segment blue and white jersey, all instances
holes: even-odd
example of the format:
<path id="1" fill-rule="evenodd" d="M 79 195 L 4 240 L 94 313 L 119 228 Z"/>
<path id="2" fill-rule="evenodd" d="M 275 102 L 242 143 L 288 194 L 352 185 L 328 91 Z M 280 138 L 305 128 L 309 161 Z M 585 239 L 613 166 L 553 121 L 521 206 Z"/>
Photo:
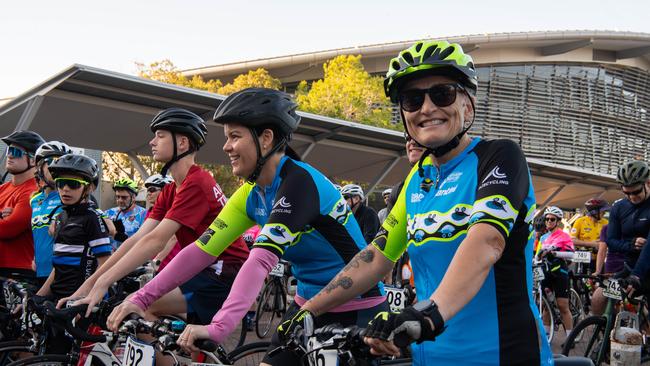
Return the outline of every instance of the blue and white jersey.
<path id="1" fill-rule="evenodd" d="M 58 192 L 54 190 L 46 196 L 43 191 L 39 192 L 32 197 L 30 201 L 32 212 L 31 224 L 34 244 L 34 257 L 36 269 L 36 274 L 38 278 L 48 277 L 52 269 L 52 260 L 54 248 L 54 237 L 50 236 L 48 232 L 50 223 L 62 209 L 62 204 Z"/>

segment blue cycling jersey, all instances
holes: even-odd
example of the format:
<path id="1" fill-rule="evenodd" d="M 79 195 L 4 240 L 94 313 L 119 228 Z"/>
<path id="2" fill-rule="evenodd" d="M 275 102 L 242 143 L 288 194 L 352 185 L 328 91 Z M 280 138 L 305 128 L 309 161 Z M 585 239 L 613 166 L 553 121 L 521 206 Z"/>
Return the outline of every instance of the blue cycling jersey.
<path id="1" fill-rule="evenodd" d="M 48 232 L 50 223 L 55 216 L 61 211 L 62 204 L 58 192 L 55 189 L 46 196 L 43 191 L 39 192 L 31 198 L 30 202 L 32 210 L 31 224 L 34 243 L 34 257 L 36 269 L 36 277 L 41 278 L 48 277 L 52 269 L 52 262 L 54 242 L 54 237 L 50 236 Z"/>
<path id="2" fill-rule="evenodd" d="M 218 255 L 236 237 L 255 223 L 259 224 L 262 228 L 255 242 L 254 247 L 268 249 L 278 256 L 291 262 L 293 273 L 298 282 L 297 287 L 297 294 L 306 299 L 310 299 L 329 283 L 344 266 L 360 251 L 367 245 L 358 224 L 341 194 L 324 175 L 306 163 L 293 160 L 285 156 L 281 159 L 272 183 L 262 189 L 259 185 L 245 184 L 236 191 L 205 234 L 197 242 L 198 247 L 213 255 Z M 360 297 L 380 296 L 382 292 L 380 283 Z"/>
<path id="3" fill-rule="evenodd" d="M 147 212 L 145 208 L 135 205 L 133 208 L 125 212 L 121 211 L 120 207 L 115 207 L 108 209 L 105 213 L 108 217 L 110 219 L 114 221 L 119 219 L 123 223 L 125 230 L 125 234 L 130 237 L 137 232 L 144 222 Z M 111 238 L 111 243 L 114 249 L 118 247 L 122 243 Z"/>
<path id="4" fill-rule="evenodd" d="M 437 168 L 429 157 L 425 160 L 420 173 L 418 165 L 412 170 L 396 203 L 386 219 L 373 243 L 387 258 L 396 261 L 406 249 L 411 260 L 418 300 L 427 299 L 436 291 L 458 249 L 472 226 L 480 223 L 490 225 L 502 234 L 505 240 L 505 248 L 500 258 L 490 270 L 482 286 L 474 298 L 446 323 L 447 328 L 435 341 L 412 345 L 414 365 L 423 365 L 433 360 L 436 365 L 456 365 L 466 364 L 495 365 L 519 364 L 524 365 L 552 365 L 552 356 L 532 294 L 532 220 L 535 209 L 535 198 L 526 161 L 519 147 L 510 140 L 487 141 L 475 138 L 460 154 Z"/>

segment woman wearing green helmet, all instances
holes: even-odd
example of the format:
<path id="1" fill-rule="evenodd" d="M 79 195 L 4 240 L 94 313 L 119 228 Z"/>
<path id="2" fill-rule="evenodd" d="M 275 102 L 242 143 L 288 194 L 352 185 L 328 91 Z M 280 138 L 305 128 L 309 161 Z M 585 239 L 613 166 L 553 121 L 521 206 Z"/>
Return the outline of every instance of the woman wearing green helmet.
<path id="1" fill-rule="evenodd" d="M 427 41 L 416 43 L 391 60 L 385 83 L 386 95 L 399 106 L 406 134 L 426 150 L 407 178 L 398 199 L 371 245 L 356 257 L 321 293 L 305 304 L 303 308 L 317 315 L 356 295 L 380 279 L 407 248 L 412 265 L 419 302 L 399 313 L 380 313 L 368 325 L 365 340 L 377 354 L 398 354 L 398 347 L 413 341 L 413 365 L 421 365 L 433 359 L 437 365 L 482 364 L 548 365 L 553 363 L 550 347 L 544 335 L 540 317 L 532 299 L 532 238 L 530 229 L 535 208 L 535 200 L 527 164 L 521 149 L 513 141 L 472 138 L 466 134 L 475 117 L 475 99 L 478 82 L 472 58 L 457 44 Z"/>

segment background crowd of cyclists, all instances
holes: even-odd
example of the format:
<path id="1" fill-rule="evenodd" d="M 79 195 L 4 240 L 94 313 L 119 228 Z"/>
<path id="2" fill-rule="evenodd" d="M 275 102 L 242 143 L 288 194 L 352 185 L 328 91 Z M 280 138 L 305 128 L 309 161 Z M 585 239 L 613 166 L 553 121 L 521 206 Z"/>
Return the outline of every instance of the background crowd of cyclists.
<path id="1" fill-rule="evenodd" d="M 110 299 L 116 299 L 99 322 L 106 332 L 118 333 L 137 313 L 143 325 L 168 316 L 184 316 L 187 324 L 175 330 L 176 351 L 201 352 L 201 340 L 209 339 L 222 344 L 239 328 L 245 333 L 255 315 L 269 306 L 281 314 L 269 343 L 261 351 L 261 363 L 276 365 L 300 364 L 301 356 L 286 346 L 297 331 L 336 324 L 366 328 L 361 337 L 375 355 L 402 357 L 417 365 L 434 358 L 440 364 L 553 364 L 549 341 L 551 309 L 538 307 L 533 296 L 533 262 L 546 261 L 548 269 L 540 287 L 553 292 L 566 336 L 577 326 L 570 299 L 571 275 L 618 276 L 627 292 L 645 295 L 649 292 L 650 250 L 646 245 L 650 231 L 650 170 L 645 162 L 634 160 L 621 165 L 616 176 L 624 197 L 611 205 L 598 197 L 585 202 L 585 215 L 564 228 L 565 214 L 559 207 L 536 208 L 530 175 L 520 147 L 507 140 L 488 141 L 466 135 L 474 120 L 477 79 L 472 60 L 459 45 L 442 42 L 418 42 L 391 60 L 385 83 L 386 94 L 400 106 L 408 160 L 414 168 L 402 183 L 382 192 L 386 207 L 377 212 L 366 204 L 364 189 L 357 184 L 337 185 L 299 157 L 288 144 L 300 121 L 294 101 L 284 92 L 254 87 L 232 94 L 218 106 L 213 121 L 223 125 L 226 141 L 222 151 L 229 157 L 234 174 L 246 182 L 228 199 L 210 174 L 195 163 L 195 154 L 208 140 L 204 119 L 186 109 L 172 108 L 161 111 L 149 124 L 153 137 L 149 142 L 154 160 L 164 163 L 162 171 L 144 181 L 148 210 L 135 203 L 139 188 L 131 178 L 112 182 L 117 206 L 102 212 L 91 194 L 99 183 L 99 168 L 93 159 L 73 152 L 63 141 L 46 141 L 34 131 L 17 131 L 3 138 L 11 180 L 0 186 L 0 277 L 36 285 L 29 301 L 44 314 L 57 315 L 55 307 L 82 306 L 87 320 Z M 288 302 L 283 288 L 280 305 L 259 295 L 282 260 L 289 263 L 296 282 L 294 298 Z M 22 362 L 35 353 L 69 355 L 76 341 L 56 326 L 46 334 L 45 348 L 1 359 Z M 147 262 L 156 274 L 129 291 L 118 284 Z M 597 285 L 586 295 L 590 306 L 581 308 L 598 316 L 605 312 L 607 299 Z M 576 266 L 576 252 L 587 252 L 588 265 Z M 154 333 L 137 337 L 150 342 L 157 340 Z M 403 288 L 401 304 L 395 305 L 396 292 Z M 90 320 L 78 326 L 89 330 Z M 157 362 L 170 362 L 161 355 Z"/>

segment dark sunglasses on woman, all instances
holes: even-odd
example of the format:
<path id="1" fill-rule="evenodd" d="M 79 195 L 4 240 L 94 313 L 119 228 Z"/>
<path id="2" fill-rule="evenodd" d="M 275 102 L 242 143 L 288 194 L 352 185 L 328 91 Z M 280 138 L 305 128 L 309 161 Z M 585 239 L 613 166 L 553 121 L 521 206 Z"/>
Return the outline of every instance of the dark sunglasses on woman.
<path id="1" fill-rule="evenodd" d="M 404 111 L 413 112 L 420 110 L 425 100 L 425 95 L 428 95 L 432 102 L 438 107 L 445 107 L 454 103 L 456 99 L 458 90 L 464 90 L 463 86 L 459 84 L 439 84 L 427 89 L 408 89 L 401 92 L 398 98 L 400 106 Z"/>

